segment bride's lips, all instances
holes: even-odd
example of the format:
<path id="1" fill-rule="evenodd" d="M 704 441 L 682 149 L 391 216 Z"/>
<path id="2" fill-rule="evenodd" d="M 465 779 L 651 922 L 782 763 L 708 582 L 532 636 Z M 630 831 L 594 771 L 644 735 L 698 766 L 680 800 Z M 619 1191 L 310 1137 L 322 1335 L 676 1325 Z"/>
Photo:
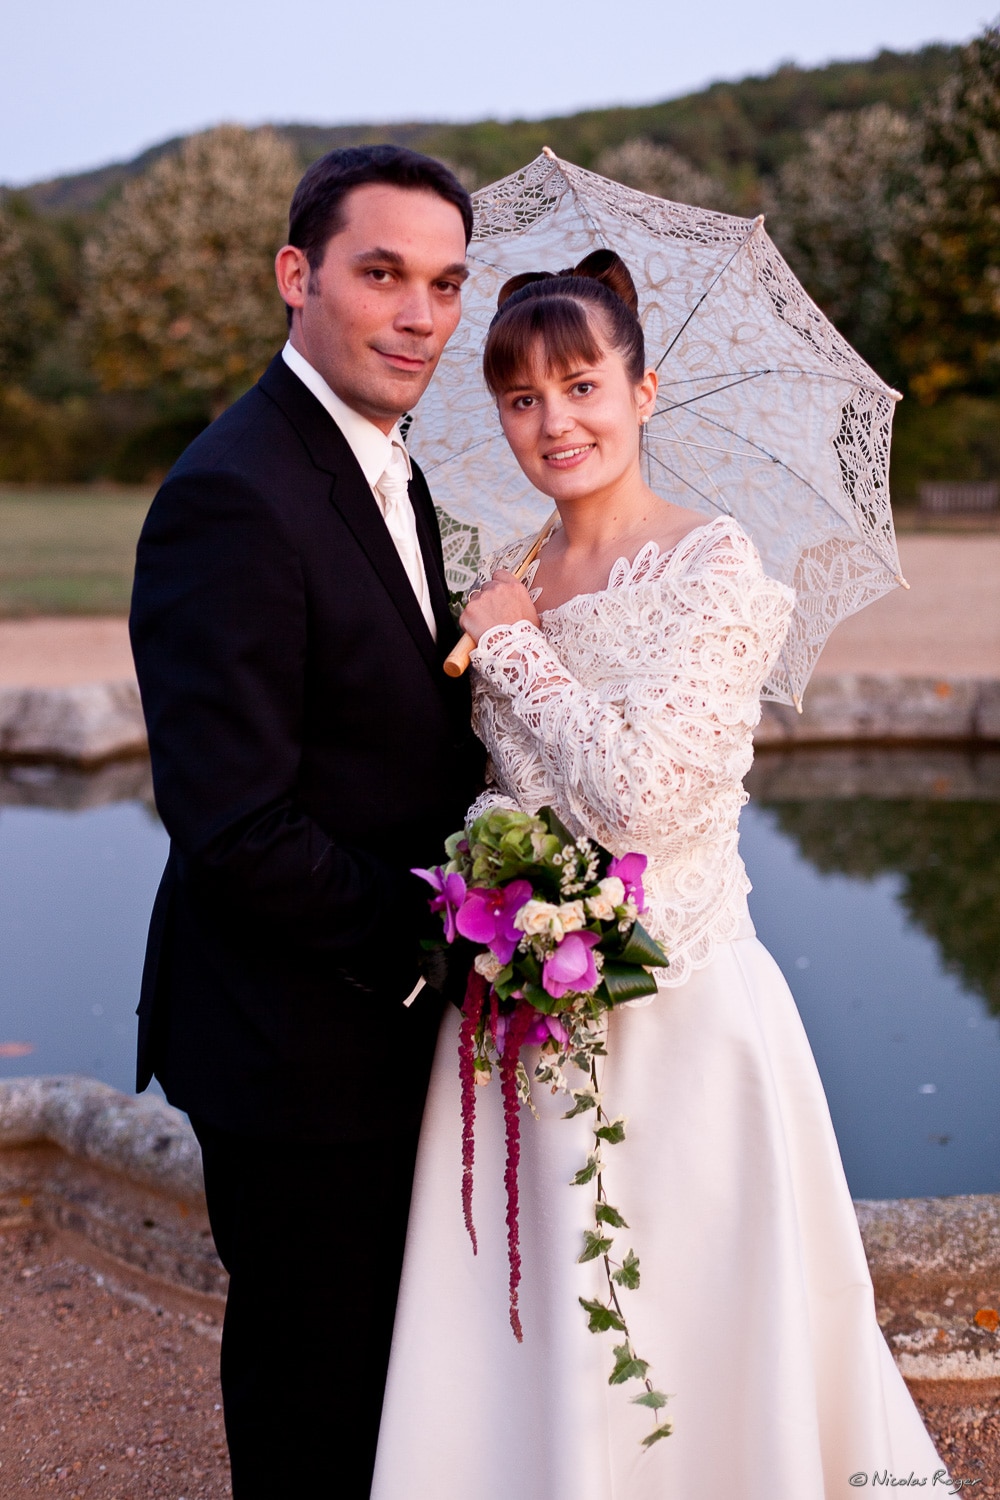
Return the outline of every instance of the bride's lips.
<path id="1" fill-rule="evenodd" d="M 577 444 L 557 449 L 543 455 L 543 460 L 547 465 L 562 470 L 573 468 L 583 462 L 595 448 L 595 443 Z"/>

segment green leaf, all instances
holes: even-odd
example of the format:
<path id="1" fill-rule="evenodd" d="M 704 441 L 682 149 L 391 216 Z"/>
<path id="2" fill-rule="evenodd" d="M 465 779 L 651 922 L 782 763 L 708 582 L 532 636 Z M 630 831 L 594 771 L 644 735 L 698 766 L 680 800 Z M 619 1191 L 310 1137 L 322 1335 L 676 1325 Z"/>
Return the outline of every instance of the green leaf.
<path id="1" fill-rule="evenodd" d="M 663 1393 L 656 1390 L 649 1390 L 631 1399 L 632 1403 L 657 1410 L 661 1409 L 667 1405 L 668 1397 Z"/>
<path id="2" fill-rule="evenodd" d="M 578 1258 L 578 1263 L 584 1263 L 604 1255 L 612 1247 L 613 1239 L 602 1236 L 599 1232 L 584 1230 L 585 1248 Z"/>
<path id="3" fill-rule="evenodd" d="M 647 1436 L 642 1439 L 642 1445 L 648 1449 L 659 1440 L 670 1436 L 672 1432 L 672 1426 L 668 1423 L 656 1426 Z"/>
<path id="4" fill-rule="evenodd" d="M 618 1116 L 607 1125 L 599 1128 L 594 1132 L 598 1138 L 610 1144 L 618 1144 L 625 1140 L 625 1129 L 627 1122 L 626 1117 Z"/>
<path id="5" fill-rule="evenodd" d="M 633 925 L 624 948 L 619 956 L 620 962 L 655 967 L 669 967 L 669 961 L 661 946 L 652 938 L 638 920 Z"/>
<path id="6" fill-rule="evenodd" d="M 598 1223 L 605 1223 L 615 1228 L 624 1228 L 629 1227 L 617 1209 L 604 1202 L 597 1202 L 595 1206 L 595 1218 Z"/>
<path id="7" fill-rule="evenodd" d="M 597 1107 L 598 1101 L 591 1089 L 571 1089 L 571 1095 L 576 1102 L 571 1110 L 565 1113 L 561 1118 L 570 1119 Z"/>
<path id="8" fill-rule="evenodd" d="M 642 964 L 628 963 L 619 958 L 607 958 L 602 969 L 602 984 L 607 994 L 609 1003 L 614 1006 L 645 995 L 655 993 L 657 987 L 655 979 Z"/>
<path id="9" fill-rule="evenodd" d="M 639 1260 L 631 1249 L 627 1254 L 624 1261 L 620 1267 L 612 1273 L 612 1279 L 618 1284 L 629 1290 L 637 1289 L 640 1284 Z"/>
<path id="10" fill-rule="evenodd" d="M 613 1308 L 596 1301 L 586 1299 L 581 1297 L 577 1299 L 588 1314 L 589 1322 L 589 1331 L 594 1332 L 601 1332 L 612 1330 L 626 1332 L 625 1324 Z"/>
<path id="11" fill-rule="evenodd" d="M 647 1362 L 636 1357 L 628 1344 L 614 1347 L 615 1365 L 608 1381 L 609 1384 L 620 1384 L 635 1378 L 644 1379 L 649 1366 Z"/>
<path id="12" fill-rule="evenodd" d="M 560 849 L 568 844 L 575 844 L 575 839 L 573 835 L 550 806 L 545 806 L 539 809 L 537 816 L 545 825 L 548 831 L 558 838 Z"/>
<path id="13" fill-rule="evenodd" d="M 601 1164 L 596 1154 L 592 1153 L 588 1156 L 587 1165 L 576 1173 L 570 1185 L 585 1185 L 593 1179 Z"/>

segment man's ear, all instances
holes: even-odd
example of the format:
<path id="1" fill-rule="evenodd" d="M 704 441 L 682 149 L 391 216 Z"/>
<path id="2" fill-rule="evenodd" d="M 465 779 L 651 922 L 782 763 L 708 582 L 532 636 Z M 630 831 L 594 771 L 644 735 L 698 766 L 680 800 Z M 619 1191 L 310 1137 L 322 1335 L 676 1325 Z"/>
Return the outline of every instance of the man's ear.
<path id="1" fill-rule="evenodd" d="M 304 306 L 308 291 L 308 283 L 310 272 L 308 260 L 304 252 L 292 245 L 285 245 L 278 252 L 275 259 L 275 274 L 280 295 L 289 308 L 300 309 Z"/>

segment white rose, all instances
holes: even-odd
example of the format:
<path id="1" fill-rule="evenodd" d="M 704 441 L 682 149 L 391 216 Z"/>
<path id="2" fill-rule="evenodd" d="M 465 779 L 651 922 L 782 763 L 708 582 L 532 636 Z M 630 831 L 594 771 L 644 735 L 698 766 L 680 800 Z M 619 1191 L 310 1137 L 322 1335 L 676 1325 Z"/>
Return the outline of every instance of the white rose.
<path id="1" fill-rule="evenodd" d="M 531 899 L 521 908 L 514 918 L 514 926 L 529 935 L 549 934 L 557 938 L 562 936 L 563 930 L 560 915 L 560 908 L 552 903 Z"/>
<path id="2" fill-rule="evenodd" d="M 501 971 L 503 966 L 491 951 L 487 951 L 476 955 L 474 962 L 474 970 L 488 982 L 492 983 Z"/>
<path id="3" fill-rule="evenodd" d="M 584 927 L 587 919 L 583 901 L 579 899 L 561 904 L 558 908 L 558 915 L 562 931 L 560 935 L 578 930 Z"/>
<path id="4" fill-rule="evenodd" d="M 586 907 L 591 916 L 601 920 L 610 920 L 614 917 L 616 908 L 625 901 L 625 888 L 623 882 L 617 877 L 606 877 L 597 884 L 598 895 L 586 899 Z"/>

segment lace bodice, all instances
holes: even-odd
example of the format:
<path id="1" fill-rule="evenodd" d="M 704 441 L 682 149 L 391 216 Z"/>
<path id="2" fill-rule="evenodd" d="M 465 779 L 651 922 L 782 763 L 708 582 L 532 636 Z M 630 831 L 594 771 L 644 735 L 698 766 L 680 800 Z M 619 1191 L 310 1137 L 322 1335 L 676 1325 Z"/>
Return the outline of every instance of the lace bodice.
<path id="1" fill-rule="evenodd" d="M 738 929 L 749 885 L 738 851 L 737 817 L 747 798 L 742 783 L 752 761 L 752 732 L 760 716 L 759 692 L 785 637 L 794 602 L 793 591 L 765 576 L 752 543 L 737 523 L 723 517 L 693 530 L 667 553 L 650 541 L 633 560 L 616 562 L 605 590 L 577 596 L 541 614 L 541 629 L 524 621 L 487 630 L 474 653 L 474 723 L 489 752 L 491 786 L 469 813 L 507 797 L 529 812 L 551 804 L 574 833 L 589 833 L 616 854 L 638 849 L 648 855 L 646 926 L 667 948 L 671 966 L 657 975 L 661 986 L 678 986 Z M 514 564 L 526 545 L 521 541 L 488 558 L 484 572 Z"/>

